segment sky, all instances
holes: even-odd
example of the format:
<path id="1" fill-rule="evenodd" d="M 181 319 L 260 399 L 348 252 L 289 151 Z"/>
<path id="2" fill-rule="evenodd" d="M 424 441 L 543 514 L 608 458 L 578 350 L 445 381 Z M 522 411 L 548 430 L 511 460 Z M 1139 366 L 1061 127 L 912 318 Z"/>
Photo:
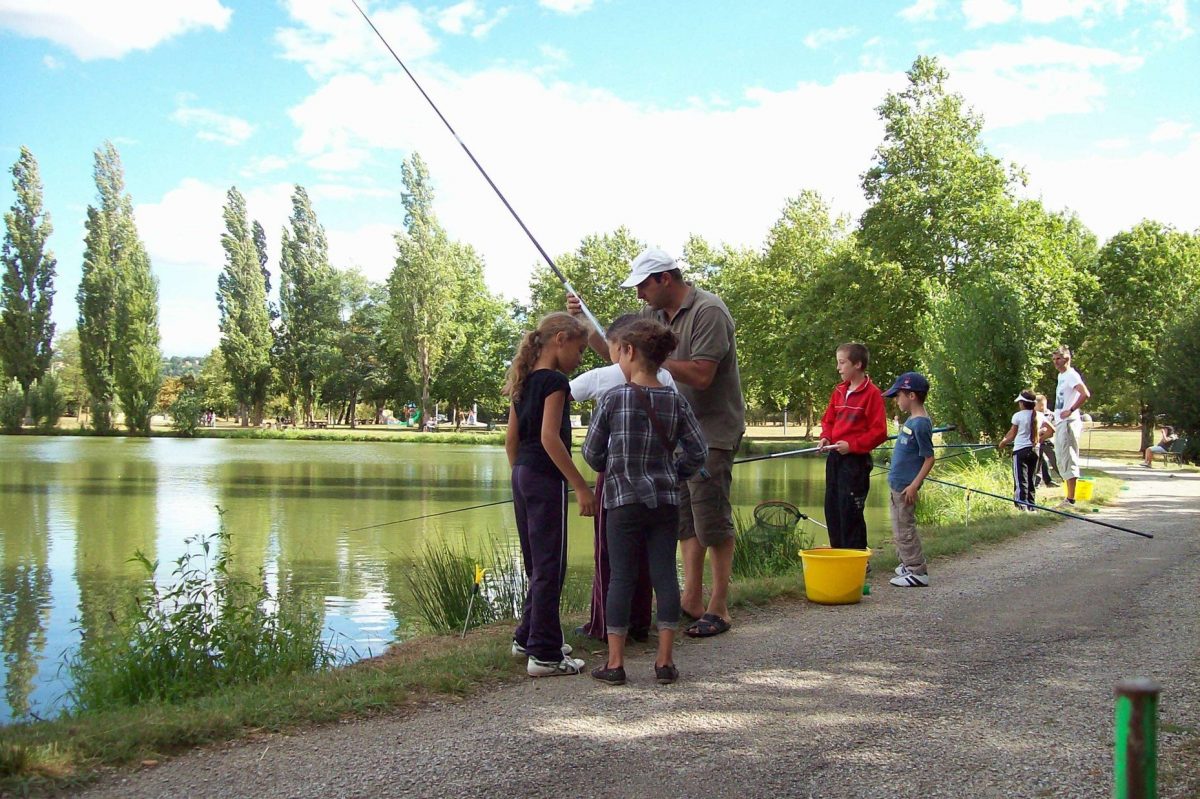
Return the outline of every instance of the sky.
<path id="1" fill-rule="evenodd" d="M 690 234 L 738 246 L 760 247 L 788 197 L 814 188 L 839 212 L 856 218 L 866 207 L 859 182 L 884 134 L 876 109 L 919 55 L 936 55 L 951 73 L 951 84 L 985 119 L 985 141 L 994 154 L 1027 169 L 1028 195 L 1076 213 L 1102 240 L 1148 217 L 1190 231 L 1200 228 L 1200 0 L 863 0 L 849 4 L 798 1 L 467 0 L 428 4 L 375 0 L 364 7 L 551 255 L 572 251 L 584 236 L 625 225 L 646 242 L 678 253 Z M 54 317 L 60 331 L 74 326 L 86 207 L 95 201 L 93 152 L 110 139 L 121 153 L 138 225 L 160 283 L 162 345 L 165 355 L 203 355 L 219 342 L 216 281 L 225 259 L 220 240 L 225 192 L 235 184 L 269 235 L 273 270 L 294 184 L 305 185 L 328 235 L 332 263 L 383 281 L 395 262 L 394 233 L 402 227 L 400 163 L 415 150 L 427 161 L 434 181 L 436 213 L 451 235 L 480 251 L 492 290 L 524 300 L 537 252 L 348 0 L 0 0 L 0 160 L 7 170 L 27 145 L 38 159 L 54 229 L 50 244 L 59 261 Z M 0 180 L 0 207 L 14 202 L 8 172 Z"/>

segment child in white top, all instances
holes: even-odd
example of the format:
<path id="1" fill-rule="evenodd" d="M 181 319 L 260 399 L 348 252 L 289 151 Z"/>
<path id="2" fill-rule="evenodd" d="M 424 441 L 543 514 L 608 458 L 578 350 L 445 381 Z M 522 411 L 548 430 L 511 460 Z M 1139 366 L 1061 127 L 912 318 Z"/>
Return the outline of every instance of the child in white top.
<path id="1" fill-rule="evenodd" d="M 1036 500 L 1036 476 L 1039 456 L 1037 446 L 1040 434 L 1041 420 L 1036 409 L 1036 397 L 1031 390 L 1023 390 L 1014 400 L 1020 408 L 1013 416 L 1011 428 L 997 446 L 1001 448 L 1012 442 L 1013 448 L 1014 503 L 1019 510 L 1033 511 Z"/>

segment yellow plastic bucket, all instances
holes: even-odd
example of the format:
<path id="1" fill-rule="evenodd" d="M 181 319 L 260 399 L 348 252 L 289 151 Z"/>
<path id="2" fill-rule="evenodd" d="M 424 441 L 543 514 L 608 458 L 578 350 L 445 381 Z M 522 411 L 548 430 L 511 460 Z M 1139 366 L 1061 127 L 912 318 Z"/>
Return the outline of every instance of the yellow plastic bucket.
<path id="1" fill-rule="evenodd" d="M 1075 490 L 1075 499 L 1078 501 L 1089 501 L 1093 498 L 1094 481 L 1090 478 L 1081 478 L 1077 478 Z"/>
<path id="2" fill-rule="evenodd" d="M 867 563 L 872 550 L 818 548 L 800 551 L 803 566 L 806 594 L 809 601 L 821 604 L 857 604 L 862 598 Z"/>

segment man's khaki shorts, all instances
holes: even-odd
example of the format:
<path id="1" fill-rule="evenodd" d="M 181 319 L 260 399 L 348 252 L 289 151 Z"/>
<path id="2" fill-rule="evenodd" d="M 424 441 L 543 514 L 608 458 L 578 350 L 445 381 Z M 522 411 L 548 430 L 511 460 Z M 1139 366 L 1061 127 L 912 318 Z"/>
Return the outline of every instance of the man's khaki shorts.
<path id="1" fill-rule="evenodd" d="M 709 475 L 706 479 L 698 475 L 680 485 L 680 500 L 678 538 L 683 540 L 695 537 L 701 545 L 707 548 L 731 539 L 735 534 L 730 497 L 734 450 L 710 449 L 705 467 Z"/>
<path id="2" fill-rule="evenodd" d="M 1058 470 L 1061 476 L 1067 479 L 1080 477 L 1079 448 L 1079 443 L 1082 436 L 1082 422 L 1078 420 L 1071 421 L 1059 420 L 1054 435 L 1054 444 Z"/>

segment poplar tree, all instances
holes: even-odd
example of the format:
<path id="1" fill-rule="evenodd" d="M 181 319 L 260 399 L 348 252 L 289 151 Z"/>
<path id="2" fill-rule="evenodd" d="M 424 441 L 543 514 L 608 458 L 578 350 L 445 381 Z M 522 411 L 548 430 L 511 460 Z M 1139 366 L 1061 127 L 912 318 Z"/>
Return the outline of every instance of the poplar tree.
<path id="1" fill-rule="evenodd" d="M 17 161 L 11 169 L 16 200 L 5 218 L 6 230 L 0 256 L 3 266 L 2 282 L 0 286 L 0 361 L 4 366 L 4 376 L 16 379 L 27 397 L 32 383 L 41 379 L 48 370 L 53 352 L 52 343 L 54 325 L 50 318 L 53 297 L 56 260 L 45 246 L 52 229 L 49 217 L 43 206 L 42 186 L 36 159 L 27 148 L 22 147 Z"/>
<path id="2" fill-rule="evenodd" d="M 405 210 L 405 231 L 396 234 L 398 256 L 389 280 L 392 327 L 401 350 L 408 353 L 405 362 L 410 377 L 420 388 L 423 419 L 431 418 L 430 384 L 437 377 L 462 335 L 462 326 L 457 318 L 459 275 L 476 261 L 477 257 L 471 248 L 451 242 L 436 218 L 433 209 L 433 191 L 427 167 L 418 154 L 414 153 L 402 166 L 403 192 L 402 199 Z"/>
<path id="3" fill-rule="evenodd" d="M 94 174 L 100 207 L 88 206 L 83 271 L 77 296 L 79 311 L 78 327 L 84 374 L 92 400 L 94 429 L 107 430 L 111 425 L 111 408 L 114 397 L 119 397 L 126 416 L 126 426 L 132 431 L 148 433 L 151 414 L 161 380 L 161 358 L 158 322 L 158 287 L 144 246 L 138 237 L 130 196 L 126 193 L 120 157 L 110 141 L 95 153 Z"/>
<path id="4" fill-rule="evenodd" d="M 283 229 L 280 270 L 280 334 L 281 370 L 289 374 L 291 400 L 301 402 L 305 421 L 312 421 L 317 388 L 332 356 L 332 337 L 339 326 L 339 306 L 335 273 L 329 263 L 325 231 L 318 221 L 306 191 L 297 184 L 293 197 L 293 211 L 289 226 Z"/>
<path id="5" fill-rule="evenodd" d="M 228 204 L 223 208 L 226 230 L 221 239 L 226 255 L 226 264 L 218 279 L 217 301 L 220 313 L 221 348 L 239 406 L 242 427 L 247 426 L 252 414 L 255 425 L 261 424 L 262 408 L 257 389 L 265 385 L 270 372 L 270 353 L 272 342 L 263 275 L 255 233 L 249 225 L 244 197 L 234 186 L 227 194 Z"/>

